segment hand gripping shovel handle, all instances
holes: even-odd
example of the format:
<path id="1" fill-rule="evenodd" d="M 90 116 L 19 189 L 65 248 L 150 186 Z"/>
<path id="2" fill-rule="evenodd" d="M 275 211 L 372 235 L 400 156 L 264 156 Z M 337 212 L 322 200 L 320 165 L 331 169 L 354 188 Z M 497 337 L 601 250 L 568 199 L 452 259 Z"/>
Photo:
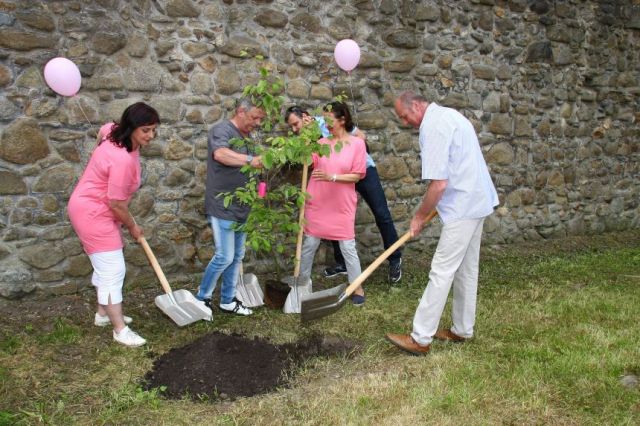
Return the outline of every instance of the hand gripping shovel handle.
<path id="1" fill-rule="evenodd" d="M 139 238 L 139 242 L 142 246 L 149 260 L 151 265 L 155 272 L 162 286 L 164 291 L 168 294 L 172 294 L 172 291 L 168 282 L 156 258 L 151 249 L 144 236 Z"/>
<path id="2" fill-rule="evenodd" d="M 411 237 L 411 231 L 408 231 L 391 246 L 387 249 L 368 267 L 345 289 L 343 298 L 349 297 L 385 260 L 401 246 L 407 242 Z M 425 224 L 429 222 L 437 215 L 437 211 L 433 209 L 427 216 L 424 222 Z"/>

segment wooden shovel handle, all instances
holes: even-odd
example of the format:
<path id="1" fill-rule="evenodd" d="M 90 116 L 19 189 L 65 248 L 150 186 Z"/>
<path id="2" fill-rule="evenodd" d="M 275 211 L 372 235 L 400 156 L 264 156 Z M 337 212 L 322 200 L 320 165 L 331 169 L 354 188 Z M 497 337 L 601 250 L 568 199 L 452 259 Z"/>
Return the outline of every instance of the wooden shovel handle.
<path id="1" fill-rule="evenodd" d="M 300 209 L 299 214 L 299 218 L 298 222 L 299 226 L 299 230 L 297 239 L 295 261 L 294 274 L 294 278 L 298 278 L 300 270 L 301 254 L 303 235 L 303 224 L 305 208 L 306 202 L 305 202 Z M 308 166 L 306 162 L 303 165 L 301 191 L 304 192 L 306 191 L 307 182 L 308 178 Z"/>
<path id="2" fill-rule="evenodd" d="M 411 238 L 411 233 L 409 230 L 391 246 L 387 249 L 348 286 L 344 292 L 347 297 L 351 295 L 388 257 Z M 429 222 L 437 215 L 437 211 L 434 210 L 428 214 L 424 222 L 425 224 Z"/>
<path id="3" fill-rule="evenodd" d="M 155 272 L 162 286 L 165 293 L 169 294 L 173 293 L 168 282 L 158 262 L 151 249 L 144 236 L 141 236 L 138 241 L 142 246 L 149 260 L 151 265 Z"/>

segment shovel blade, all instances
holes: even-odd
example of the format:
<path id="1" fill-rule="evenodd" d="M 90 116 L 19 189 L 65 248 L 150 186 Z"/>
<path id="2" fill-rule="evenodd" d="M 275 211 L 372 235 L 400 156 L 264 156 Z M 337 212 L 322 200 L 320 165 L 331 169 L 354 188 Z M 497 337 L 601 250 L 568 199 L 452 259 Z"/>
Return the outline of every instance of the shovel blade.
<path id="1" fill-rule="evenodd" d="M 198 301 L 191 293 L 186 290 L 182 289 L 173 292 L 169 294 L 160 295 L 155 298 L 155 305 L 175 322 L 180 327 L 187 325 L 200 320 L 206 320 L 210 321 L 212 318 L 212 314 L 211 310 Z"/>
<path id="2" fill-rule="evenodd" d="M 295 277 L 293 276 L 288 276 L 281 278 L 280 282 L 289 286 L 292 287 L 295 285 Z"/>
<path id="3" fill-rule="evenodd" d="M 289 292 L 283 308 L 283 313 L 294 313 L 296 314 L 301 313 L 301 301 L 303 297 L 308 296 L 312 293 L 312 282 L 310 278 L 304 285 L 297 282 L 297 279 L 294 278 L 293 283 Z"/>
<path id="4" fill-rule="evenodd" d="M 256 276 L 253 274 L 244 274 L 238 282 L 236 288 L 236 296 L 246 307 L 258 307 L 264 305 L 264 294 Z"/>
<path id="5" fill-rule="evenodd" d="M 347 298 L 345 292 L 344 293 L 346 287 L 344 284 L 333 288 L 312 293 L 303 297 L 301 304 L 301 321 L 306 322 L 325 317 L 335 312 L 341 308 Z"/>

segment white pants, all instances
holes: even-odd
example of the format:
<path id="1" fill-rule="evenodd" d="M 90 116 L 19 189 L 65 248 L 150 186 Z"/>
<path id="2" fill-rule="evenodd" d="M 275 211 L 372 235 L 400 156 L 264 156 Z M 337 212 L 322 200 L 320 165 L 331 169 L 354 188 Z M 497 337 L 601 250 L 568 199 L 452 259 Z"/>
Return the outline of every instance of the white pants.
<path id="1" fill-rule="evenodd" d="M 122 248 L 113 251 L 94 253 L 89 256 L 92 265 L 94 270 L 92 277 L 92 284 L 96 287 L 98 302 L 101 305 L 118 304 L 122 302 L 122 290 L 126 269 Z"/>
<path id="2" fill-rule="evenodd" d="M 432 260 L 428 283 L 415 314 L 413 322 L 413 331 L 411 335 L 418 344 L 425 345 L 430 344 L 436 331 L 449 294 L 450 289 L 453 283 L 452 324 L 451 332 L 466 339 L 472 336 L 475 319 L 480 247 L 484 218 L 456 221 L 443 226 L 436 251 Z"/>

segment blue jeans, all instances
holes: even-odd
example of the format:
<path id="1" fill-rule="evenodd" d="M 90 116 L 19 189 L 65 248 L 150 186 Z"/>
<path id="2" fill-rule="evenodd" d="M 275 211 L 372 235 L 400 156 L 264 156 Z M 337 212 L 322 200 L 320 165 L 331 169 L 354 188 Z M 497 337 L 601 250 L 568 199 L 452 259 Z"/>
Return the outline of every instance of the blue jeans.
<path id="1" fill-rule="evenodd" d="M 357 192 L 359 193 L 370 208 L 374 216 L 376 224 L 379 230 L 383 240 L 383 245 L 386 250 L 398 240 L 397 232 L 387 204 L 387 201 L 377 171 L 376 167 L 368 167 L 364 178 L 357 182 L 355 186 Z M 334 258 L 337 264 L 345 266 L 345 261 L 341 252 L 337 241 L 333 241 Z M 398 249 L 388 257 L 390 263 L 397 262 L 401 257 L 401 250 Z"/>
<path id="2" fill-rule="evenodd" d="M 220 293 L 220 304 L 232 303 L 236 293 L 236 284 L 239 277 L 239 268 L 245 253 L 245 249 L 246 233 L 237 231 L 233 228 L 238 222 L 227 220 L 219 219 L 212 216 L 207 216 L 213 232 L 213 237 L 215 249 L 215 254 L 207 266 L 196 297 L 200 300 L 209 299 L 211 298 L 219 277 L 222 275 L 222 283 Z"/>

